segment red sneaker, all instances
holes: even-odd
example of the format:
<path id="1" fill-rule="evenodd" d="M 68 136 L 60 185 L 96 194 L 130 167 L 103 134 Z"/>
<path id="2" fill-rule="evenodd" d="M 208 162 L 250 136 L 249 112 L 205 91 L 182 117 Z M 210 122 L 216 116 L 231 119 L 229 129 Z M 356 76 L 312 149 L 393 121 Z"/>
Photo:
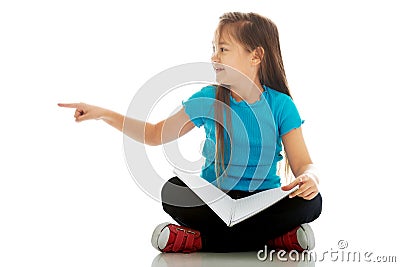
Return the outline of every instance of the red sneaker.
<path id="1" fill-rule="evenodd" d="M 197 251 L 202 248 L 202 244 L 200 234 L 200 232 L 187 227 L 175 225 L 167 222 L 158 225 L 153 232 L 151 240 L 153 247 L 163 252 L 179 252 L 188 253 Z"/>
<path id="2" fill-rule="evenodd" d="M 272 249 L 289 251 L 294 250 L 301 252 L 305 250 L 310 250 L 314 249 L 315 245 L 315 241 L 314 234 L 309 224 L 303 224 L 283 235 L 268 241 L 267 242 L 267 246 Z"/>

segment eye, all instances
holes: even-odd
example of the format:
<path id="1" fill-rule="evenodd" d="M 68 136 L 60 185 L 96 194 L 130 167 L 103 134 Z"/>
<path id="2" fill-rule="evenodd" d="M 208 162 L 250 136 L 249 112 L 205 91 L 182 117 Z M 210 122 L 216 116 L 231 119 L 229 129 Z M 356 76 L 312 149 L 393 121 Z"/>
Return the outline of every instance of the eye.
<path id="1" fill-rule="evenodd" d="M 224 52 L 228 51 L 226 48 L 222 47 L 220 47 L 219 50 L 220 52 Z M 216 50 L 215 46 L 212 46 L 212 50 L 214 54 Z"/>

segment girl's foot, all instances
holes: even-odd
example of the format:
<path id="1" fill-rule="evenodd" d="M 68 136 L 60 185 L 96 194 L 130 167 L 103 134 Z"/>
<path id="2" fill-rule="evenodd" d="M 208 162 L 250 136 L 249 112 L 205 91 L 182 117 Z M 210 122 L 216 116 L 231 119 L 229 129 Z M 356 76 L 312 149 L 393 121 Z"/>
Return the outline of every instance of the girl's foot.
<path id="1" fill-rule="evenodd" d="M 315 245 L 315 241 L 314 234 L 309 224 L 306 223 L 299 226 L 294 229 L 283 235 L 268 241 L 267 244 L 268 248 L 278 250 L 283 250 L 287 251 L 296 250 L 300 252 L 306 250 L 310 250 L 314 249 Z"/>
<path id="2" fill-rule="evenodd" d="M 163 252 L 181 252 L 188 253 L 197 251 L 201 249 L 202 247 L 200 232 L 187 227 L 175 225 L 167 222 L 158 225 L 153 232 L 151 240 L 153 247 Z"/>

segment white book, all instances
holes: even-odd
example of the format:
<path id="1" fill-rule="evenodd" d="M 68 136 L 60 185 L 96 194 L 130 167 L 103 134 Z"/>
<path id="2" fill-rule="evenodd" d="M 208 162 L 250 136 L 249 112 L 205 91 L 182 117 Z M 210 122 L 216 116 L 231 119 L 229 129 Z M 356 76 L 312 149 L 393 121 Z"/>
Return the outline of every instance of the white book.
<path id="1" fill-rule="evenodd" d="M 288 191 L 284 191 L 280 187 L 259 192 L 255 194 L 239 199 L 232 199 L 231 197 L 221 190 L 198 175 L 184 172 L 174 168 L 174 173 L 193 191 L 225 222 L 227 226 L 232 226 L 254 215 L 267 208 L 299 188 L 297 186 Z"/>

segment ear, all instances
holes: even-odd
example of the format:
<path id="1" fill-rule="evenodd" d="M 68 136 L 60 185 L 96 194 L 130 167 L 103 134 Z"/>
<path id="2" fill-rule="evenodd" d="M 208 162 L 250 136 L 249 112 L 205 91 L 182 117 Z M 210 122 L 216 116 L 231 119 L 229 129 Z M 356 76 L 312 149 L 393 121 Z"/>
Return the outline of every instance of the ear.
<path id="1" fill-rule="evenodd" d="M 251 63 L 252 65 L 256 65 L 260 64 L 264 56 L 264 51 L 263 47 L 256 47 L 251 53 Z"/>

